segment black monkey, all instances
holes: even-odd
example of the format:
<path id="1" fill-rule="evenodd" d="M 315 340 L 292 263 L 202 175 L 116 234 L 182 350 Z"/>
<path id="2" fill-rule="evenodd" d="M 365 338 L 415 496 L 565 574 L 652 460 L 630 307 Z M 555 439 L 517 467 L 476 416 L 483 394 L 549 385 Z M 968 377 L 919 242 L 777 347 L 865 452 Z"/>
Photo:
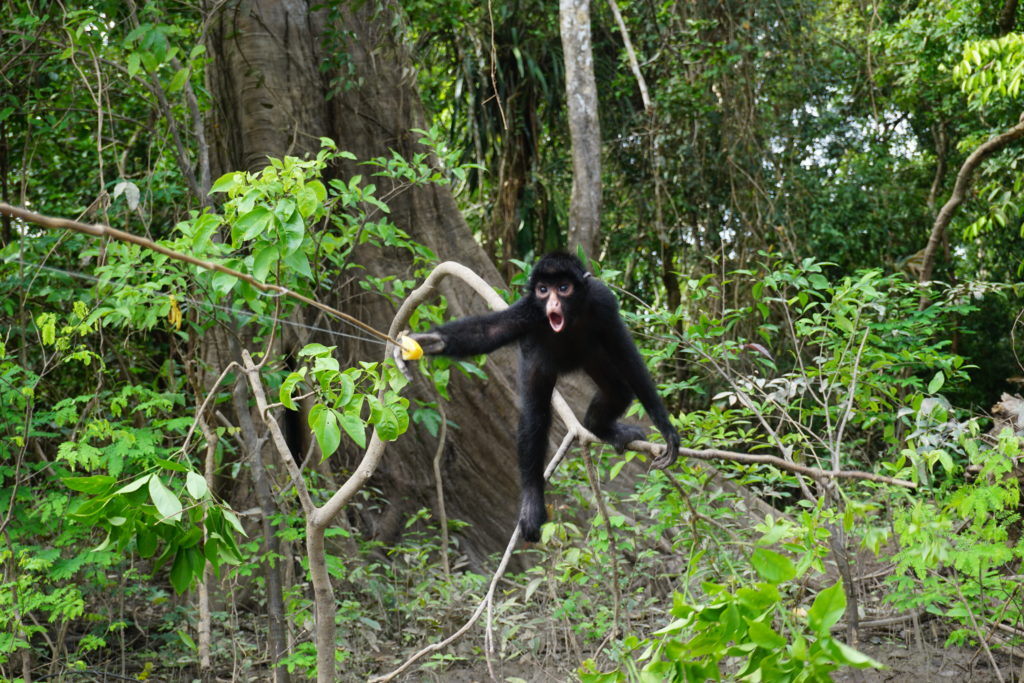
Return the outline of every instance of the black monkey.
<path id="1" fill-rule="evenodd" d="M 665 439 L 668 448 L 653 464 L 661 469 L 672 464 L 678 455 L 679 437 L 630 334 L 619 315 L 617 300 L 608 287 L 587 273 L 579 260 L 568 253 L 556 252 L 544 256 L 532 269 L 526 294 L 506 310 L 455 320 L 425 333 L 409 335 L 419 343 L 425 353 L 461 357 L 487 353 L 517 340 L 520 345 L 519 384 L 522 411 L 518 429 L 518 454 L 521 479 L 520 526 L 527 542 L 540 539 L 540 527 L 546 520 L 543 471 L 551 416 L 551 398 L 558 376 L 581 368 L 594 380 L 598 389 L 585 414 L 583 425 L 621 453 L 629 442 L 646 438 L 641 428 L 617 422 L 634 397 L 638 398 Z"/>

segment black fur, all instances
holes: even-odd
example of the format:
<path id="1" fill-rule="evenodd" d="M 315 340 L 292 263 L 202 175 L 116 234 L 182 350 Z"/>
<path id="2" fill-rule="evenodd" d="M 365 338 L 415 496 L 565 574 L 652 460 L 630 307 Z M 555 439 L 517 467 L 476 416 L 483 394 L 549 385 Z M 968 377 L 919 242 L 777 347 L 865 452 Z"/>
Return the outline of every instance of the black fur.
<path id="1" fill-rule="evenodd" d="M 542 258 L 531 272 L 527 293 L 508 309 L 449 322 L 427 333 L 414 335 L 426 353 L 461 357 L 487 353 L 517 340 L 520 345 L 519 381 L 521 404 L 521 416 L 518 431 L 518 452 L 522 486 L 519 522 L 527 542 L 540 539 L 540 527 L 546 520 L 543 471 L 551 418 L 550 400 L 558 375 L 582 369 L 595 381 L 598 391 L 588 408 L 582 424 L 621 453 L 628 442 L 645 438 L 643 429 L 617 422 L 634 397 L 638 398 L 665 439 L 668 449 L 654 464 L 660 468 L 672 464 L 678 452 L 679 437 L 627 328 L 621 319 L 616 298 L 604 284 L 588 275 L 577 257 L 557 251 Z M 538 286 L 549 286 L 552 296 L 565 284 L 572 286 L 569 295 L 558 294 L 566 326 L 557 334 L 547 320 L 545 299 L 538 297 Z"/>

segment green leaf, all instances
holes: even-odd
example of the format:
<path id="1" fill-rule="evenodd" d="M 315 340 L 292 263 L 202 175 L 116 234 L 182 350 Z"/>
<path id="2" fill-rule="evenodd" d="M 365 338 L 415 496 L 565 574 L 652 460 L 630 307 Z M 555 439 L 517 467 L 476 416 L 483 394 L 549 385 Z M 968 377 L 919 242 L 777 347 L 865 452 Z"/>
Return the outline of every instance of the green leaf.
<path id="1" fill-rule="evenodd" d="M 348 436 L 361 448 L 366 448 L 366 439 L 365 426 L 362 420 L 357 416 L 349 414 L 341 414 L 340 421 L 342 427 Z"/>
<path id="2" fill-rule="evenodd" d="M 62 479 L 62 483 L 68 488 L 72 490 L 95 495 L 104 492 L 117 481 L 114 477 L 106 475 L 94 475 L 96 476 L 76 477 L 66 477 Z"/>
<path id="3" fill-rule="evenodd" d="M 183 68 L 176 73 L 172 79 L 168 87 L 168 92 L 174 93 L 180 91 L 184 86 L 187 81 L 190 72 L 190 68 Z"/>
<path id="4" fill-rule="evenodd" d="M 187 550 L 183 548 L 178 548 L 174 560 L 170 573 L 170 581 L 176 592 L 180 594 L 186 591 L 189 587 L 193 577 L 193 573 Z"/>
<path id="5" fill-rule="evenodd" d="M 232 239 L 235 244 L 245 241 L 249 241 L 264 232 L 274 217 L 270 210 L 262 206 L 257 206 L 250 211 L 242 216 L 237 220 L 232 228 Z"/>
<path id="6" fill-rule="evenodd" d="M 808 624 L 816 634 L 822 637 L 827 635 L 830 628 L 840 620 L 846 610 L 846 598 L 841 581 L 818 594 L 808 613 Z"/>
<path id="7" fill-rule="evenodd" d="M 155 462 L 165 469 L 176 472 L 183 473 L 191 471 L 186 465 L 173 461 L 160 458 L 155 458 Z"/>
<path id="8" fill-rule="evenodd" d="M 182 506 L 178 498 L 163 483 L 158 476 L 151 476 L 149 480 L 149 491 L 151 499 L 161 516 L 161 521 L 167 523 L 171 521 L 179 521 L 181 517 Z"/>
<path id="9" fill-rule="evenodd" d="M 223 175 L 214 182 L 210 190 L 210 194 L 218 192 L 228 192 L 236 188 L 244 182 L 244 175 L 236 170 Z"/>
<path id="10" fill-rule="evenodd" d="M 192 226 L 192 248 L 201 251 L 206 251 L 206 247 L 212 240 L 213 235 L 223 222 L 223 218 L 219 215 L 206 213 L 198 217 Z"/>
<path id="11" fill-rule="evenodd" d="M 761 577 L 770 583 L 777 584 L 792 580 L 796 575 L 796 570 L 792 561 L 787 557 L 774 551 L 764 548 L 757 548 L 751 556 L 751 564 Z"/>
<path id="12" fill-rule="evenodd" d="M 884 668 L 883 664 L 863 653 L 837 640 L 832 640 L 833 647 L 839 656 L 835 657 L 839 663 L 844 663 L 850 666 L 861 668 L 873 667 L 874 668 Z"/>
<path id="13" fill-rule="evenodd" d="M 341 442 L 341 433 L 338 422 L 338 414 L 332 409 L 321 404 L 315 404 L 310 412 L 308 420 L 325 459 L 336 451 Z"/>
<path id="14" fill-rule="evenodd" d="M 348 405 L 355 393 L 356 384 L 350 375 L 346 373 L 339 376 L 338 380 L 340 387 L 336 405 L 343 406 Z"/>
<path id="15" fill-rule="evenodd" d="M 312 272 L 306 254 L 301 251 L 294 251 L 285 255 L 283 261 L 288 267 L 302 276 L 307 279 L 313 279 Z"/>
<path id="16" fill-rule="evenodd" d="M 380 410 L 377 416 L 376 423 L 378 434 L 384 441 L 393 441 L 399 437 L 402 433 L 396 413 L 388 406 L 381 406 Z"/>
<path id="17" fill-rule="evenodd" d="M 751 640 L 760 647 L 770 650 L 774 650 L 785 647 L 787 642 L 782 636 L 777 633 L 769 626 L 763 623 L 754 621 L 749 623 L 748 632 Z"/>
<path id="18" fill-rule="evenodd" d="M 140 525 L 136 527 L 136 546 L 140 557 L 145 558 L 152 557 L 157 549 L 158 539 L 157 535 L 145 525 Z"/>
<path id="19" fill-rule="evenodd" d="M 155 475 L 147 474 L 135 480 L 115 491 L 115 495 L 118 495 L 130 493 L 140 489 L 150 482 L 148 481 Z"/>
<path id="20" fill-rule="evenodd" d="M 224 517 L 239 534 L 246 537 L 247 535 L 237 516 L 230 510 L 221 508 L 224 516 Z"/>
<path id="21" fill-rule="evenodd" d="M 236 276 L 218 271 L 214 273 L 211 279 L 211 285 L 215 292 L 221 295 L 227 295 L 239 282 Z"/>
<path id="22" fill-rule="evenodd" d="M 273 266 L 277 261 L 279 253 L 278 246 L 272 242 L 258 246 L 254 251 L 253 268 L 252 275 L 261 282 L 265 281 L 268 274 Z"/>
<path id="23" fill-rule="evenodd" d="M 827 278 L 820 274 L 814 273 L 807 276 L 809 282 L 814 289 L 823 290 L 828 289 L 829 285 Z"/>
<path id="24" fill-rule="evenodd" d="M 938 371 L 929 383 L 927 390 L 929 394 L 935 394 L 941 389 L 945 381 L 945 377 L 943 371 Z"/>
<path id="25" fill-rule="evenodd" d="M 279 401 L 287 408 L 291 410 L 297 410 L 297 407 L 292 397 L 292 393 L 296 385 L 304 379 L 305 373 L 305 367 L 300 370 L 292 373 L 286 377 L 279 390 Z"/>
<path id="26" fill-rule="evenodd" d="M 204 477 L 193 471 L 189 471 L 186 475 L 186 488 L 191 496 L 197 500 L 200 500 L 206 497 L 208 493 L 208 488 L 207 483 Z"/>

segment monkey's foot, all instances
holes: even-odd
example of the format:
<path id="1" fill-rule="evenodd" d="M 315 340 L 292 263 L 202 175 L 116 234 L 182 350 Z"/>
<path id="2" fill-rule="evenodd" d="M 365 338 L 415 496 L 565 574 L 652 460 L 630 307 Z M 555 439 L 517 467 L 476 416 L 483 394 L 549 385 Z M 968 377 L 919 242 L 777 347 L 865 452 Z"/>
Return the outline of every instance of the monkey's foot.
<path id="1" fill-rule="evenodd" d="M 610 436 L 604 440 L 613 446 L 619 454 L 623 453 L 630 442 L 638 440 L 646 440 L 647 436 L 646 431 L 637 426 L 623 423 L 615 423 Z"/>
<path id="2" fill-rule="evenodd" d="M 547 520 L 547 513 L 542 493 L 538 494 L 524 491 L 521 500 L 519 522 L 523 538 L 528 542 L 537 542 L 541 539 L 540 528 Z"/>

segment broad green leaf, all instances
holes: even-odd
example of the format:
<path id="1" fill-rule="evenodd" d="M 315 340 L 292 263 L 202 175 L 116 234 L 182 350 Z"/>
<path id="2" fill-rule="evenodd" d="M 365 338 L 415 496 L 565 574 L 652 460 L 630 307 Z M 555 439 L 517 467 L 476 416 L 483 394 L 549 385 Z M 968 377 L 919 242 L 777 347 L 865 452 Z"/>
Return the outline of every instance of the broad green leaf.
<path id="1" fill-rule="evenodd" d="M 839 655 L 836 660 L 847 665 L 859 668 L 865 668 L 869 667 L 878 668 L 884 668 L 883 664 L 863 653 L 837 640 L 833 640 L 832 645 Z"/>
<path id="2" fill-rule="evenodd" d="M 808 612 L 808 624 L 816 634 L 823 637 L 828 634 L 830 628 L 842 618 L 846 608 L 846 598 L 841 581 L 819 593 Z"/>
<path id="3" fill-rule="evenodd" d="M 941 389 L 944 384 L 945 379 L 943 371 L 938 371 L 929 383 L 927 390 L 929 394 L 935 394 Z"/>
<path id="4" fill-rule="evenodd" d="M 241 185 L 244 181 L 244 175 L 236 170 L 223 175 L 214 182 L 210 190 L 210 194 L 218 192 L 227 192 Z"/>
<path id="5" fill-rule="evenodd" d="M 76 477 L 66 477 L 62 479 L 63 484 L 72 490 L 95 495 L 104 492 L 117 481 L 114 477 L 106 475 L 94 475 L 96 476 Z"/>
<path id="6" fill-rule="evenodd" d="M 237 516 L 230 510 L 226 509 L 222 509 L 223 515 L 224 517 L 239 534 L 246 537 L 247 535 Z"/>
<path id="7" fill-rule="evenodd" d="M 786 646 L 786 640 L 769 626 L 763 623 L 754 621 L 749 623 L 748 632 L 751 640 L 760 647 L 770 650 L 775 650 Z"/>
<path id="8" fill-rule="evenodd" d="M 141 524 L 136 527 L 136 546 L 140 557 L 145 558 L 152 557 L 157 549 L 158 539 L 157 535 L 147 526 Z"/>
<path id="9" fill-rule="evenodd" d="M 388 406 L 381 406 L 380 410 L 375 423 L 379 436 L 385 441 L 393 441 L 401 435 L 398 418 L 394 411 Z"/>
<path id="10" fill-rule="evenodd" d="M 275 216 L 269 210 L 262 206 L 256 206 L 250 211 L 242 216 L 237 220 L 232 228 L 232 239 L 235 244 L 242 242 L 251 240 L 265 231 Z"/>
<path id="11" fill-rule="evenodd" d="M 176 472 L 183 473 L 190 471 L 189 467 L 181 463 L 156 457 L 155 462 L 165 469 Z"/>
<path id="12" fill-rule="evenodd" d="M 348 414 L 341 414 L 340 421 L 342 427 L 351 439 L 361 448 L 366 448 L 366 439 L 365 426 L 363 422 L 359 417 Z"/>
<path id="13" fill-rule="evenodd" d="M 308 420 L 322 452 L 324 459 L 335 452 L 340 444 L 341 436 L 337 412 L 321 404 L 317 404 L 311 409 Z"/>
<path id="14" fill-rule="evenodd" d="M 259 245 L 254 251 L 252 276 L 261 282 L 265 281 L 272 267 L 276 264 L 279 254 L 278 245 L 271 243 Z"/>
<path id="15" fill-rule="evenodd" d="M 339 378 L 340 389 L 337 401 L 337 405 L 342 406 L 346 406 L 353 398 L 355 391 L 355 383 L 351 377 L 347 374 L 342 374 Z"/>
<path id="16" fill-rule="evenodd" d="M 187 550 L 183 548 L 178 548 L 174 560 L 170 573 L 170 581 L 176 592 L 180 594 L 186 591 L 190 585 L 194 575 L 192 569 Z"/>
<path id="17" fill-rule="evenodd" d="M 189 471 L 186 475 L 186 488 L 191 496 L 197 500 L 200 500 L 206 497 L 208 493 L 207 483 L 204 477 L 193 471 Z"/>
<path id="18" fill-rule="evenodd" d="M 770 583 L 777 584 L 792 580 L 796 575 L 795 566 L 789 558 L 774 551 L 764 548 L 757 548 L 751 556 L 751 564 L 761 577 Z"/>
<path id="19" fill-rule="evenodd" d="M 215 232 L 223 222 L 223 218 L 220 215 L 207 213 L 198 217 L 192 227 L 192 247 L 197 250 L 202 251 L 206 251 L 206 245 L 210 243 Z"/>
<path id="20" fill-rule="evenodd" d="M 190 72 L 190 68 L 184 68 L 175 73 L 168 87 L 168 92 L 174 93 L 180 91 L 184 86 L 187 81 Z"/>
<path id="21" fill-rule="evenodd" d="M 154 475 L 150 474 L 147 474 L 135 480 L 115 491 L 115 495 L 125 494 L 133 492 L 145 486 Z"/>
<path id="22" fill-rule="evenodd" d="M 217 271 L 214 273 L 211 279 L 211 284 L 214 291 L 221 295 L 227 295 L 238 283 L 238 279 L 233 275 Z"/>
<path id="23" fill-rule="evenodd" d="M 295 251 L 286 254 L 283 260 L 288 267 L 305 278 L 312 279 L 313 277 L 307 256 L 303 251 Z"/>
<path id="24" fill-rule="evenodd" d="M 149 480 L 149 489 L 150 497 L 162 518 L 160 521 L 167 523 L 174 521 L 179 521 L 181 517 L 182 506 L 178 498 L 163 483 L 158 476 L 151 476 Z"/>
<path id="25" fill-rule="evenodd" d="M 305 367 L 300 370 L 292 373 L 283 381 L 279 391 L 279 400 L 286 408 L 296 411 L 297 407 L 292 397 L 292 393 L 296 385 L 304 379 L 305 373 Z"/>

